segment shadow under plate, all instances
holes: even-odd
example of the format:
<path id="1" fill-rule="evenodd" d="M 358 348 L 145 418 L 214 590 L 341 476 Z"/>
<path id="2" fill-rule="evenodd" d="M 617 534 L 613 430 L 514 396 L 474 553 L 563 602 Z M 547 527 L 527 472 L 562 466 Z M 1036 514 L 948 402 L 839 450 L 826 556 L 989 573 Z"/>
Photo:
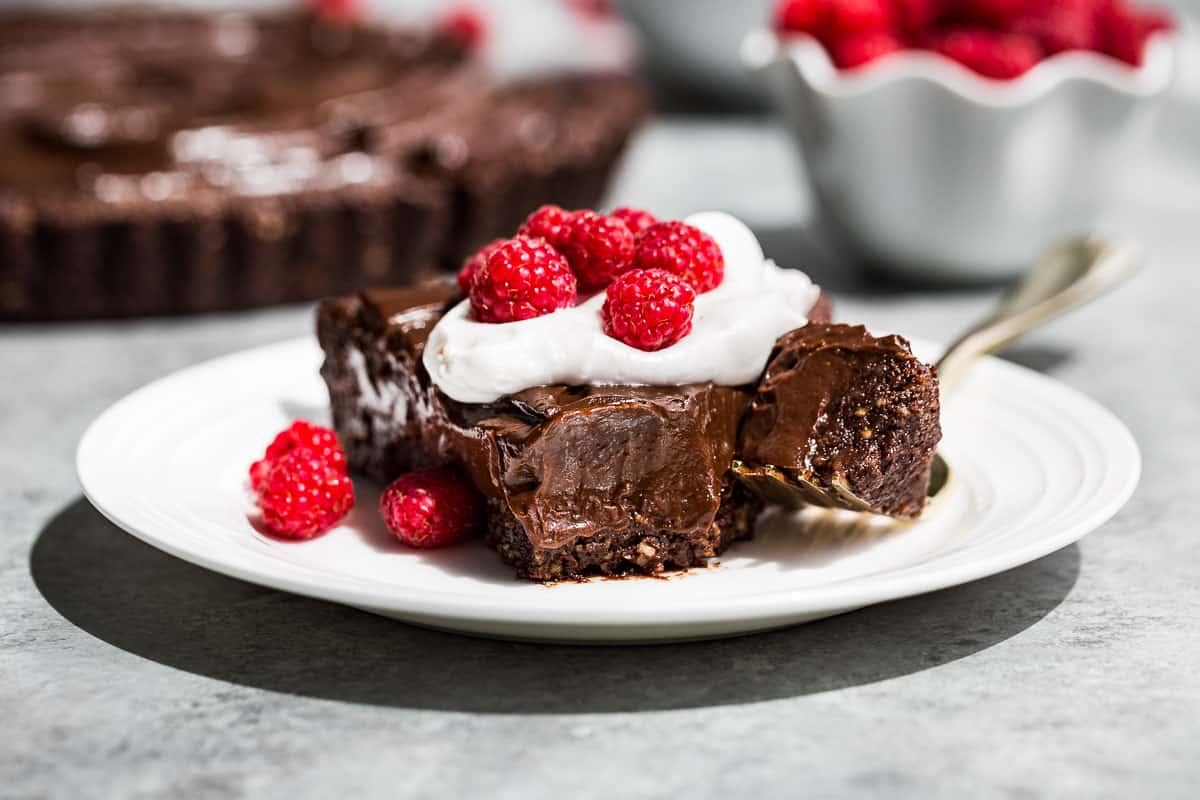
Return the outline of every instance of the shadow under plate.
<path id="1" fill-rule="evenodd" d="M 1007 640 L 1040 620 L 1064 600 L 1077 580 L 1081 558 L 1077 544 L 1028 565 L 973 583 L 787 629 L 738 638 L 680 644 L 607 647 L 529 644 L 479 639 L 415 627 L 331 603 L 291 595 L 219 575 L 167 555 L 121 531 L 80 498 L 61 510 L 42 530 L 31 552 L 31 575 L 44 598 L 67 620 L 95 637 L 144 659 L 235 684 L 308 697 L 393 707 L 493 713 L 597 713 L 676 709 L 755 702 L 831 691 L 918 672 L 960 659 Z"/>

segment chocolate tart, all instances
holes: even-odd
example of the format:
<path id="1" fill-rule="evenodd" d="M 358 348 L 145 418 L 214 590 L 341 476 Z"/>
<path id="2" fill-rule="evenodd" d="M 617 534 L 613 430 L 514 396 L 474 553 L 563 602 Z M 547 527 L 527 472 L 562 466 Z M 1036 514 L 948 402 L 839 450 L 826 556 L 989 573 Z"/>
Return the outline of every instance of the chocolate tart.
<path id="1" fill-rule="evenodd" d="M 362 25 L 335 26 L 301 12 L 258 14 L 120 11 L 107 13 L 5 14 L 0 18 L 0 281 L 0 319 L 57 319 L 198 312 L 313 299 L 367 286 L 406 283 L 455 267 L 466 251 L 512 230 L 524 214 L 546 201 L 575 206 L 595 205 L 620 152 L 646 110 L 639 85 L 620 76 L 561 76 L 493 86 L 455 40 L 429 32 Z"/>
<path id="2" fill-rule="evenodd" d="M 649 573 L 701 564 L 734 541 L 752 536 L 755 518 L 766 502 L 793 501 L 798 452 L 808 453 L 822 476 L 850 472 L 855 489 L 878 501 L 877 511 L 903 517 L 915 515 L 923 501 L 929 465 L 938 436 L 935 379 L 896 336 L 876 340 L 862 329 L 829 324 L 830 302 L 824 293 L 809 312 L 810 324 L 781 338 L 759 385 L 723 388 L 709 383 L 667 387 L 625 386 L 538 386 L 487 404 L 456 403 L 433 386 L 420 358 L 430 330 L 459 297 L 455 285 L 441 281 L 406 289 L 376 290 L 323 302 L 318 309 L 318 337 L 326 357 L 321 371 L 330 393 L 334 424 L 352 467 L 384 483 L 407 471 L 448 464 L 460 466 L 488 500 L 487 541 L 522 577 L 544 581 L 598 574 Z M 781 477 L 779 485 L 766 487 L 755 475 L 769 471 Z M 875 426 L 878 437 L 862 437 L 865 425 Z"/>

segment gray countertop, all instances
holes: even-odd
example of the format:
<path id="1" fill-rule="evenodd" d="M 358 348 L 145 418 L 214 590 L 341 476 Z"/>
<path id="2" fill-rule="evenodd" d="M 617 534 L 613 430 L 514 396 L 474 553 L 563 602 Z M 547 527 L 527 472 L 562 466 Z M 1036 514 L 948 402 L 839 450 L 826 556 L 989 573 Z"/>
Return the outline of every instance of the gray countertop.
<path id="1" fill-rule="evenodd" d="M 1083 542 L 1021 568 L 976 583 L 774 633 L 706 643 L 632 648 L 574 648 L 478 640 L 437 633 L 228 579 L 168 557 L 116 530 L 83 500 L 73 472 L 74 447 L 91 418 L 145 381 L 209 357 L 309 332 L 311 312 L 306 307 L 181 320 L 0 328 L 0 797 L 276 796 L 324 798 L 353 794 L 424 797 L 635 796 L 1196 796 L 1200 789 L 1200 490 L 1200 369 L 1196 354 L 1200 276 L 1194 256 L 1200 177 L 1182 165 L 1162 165 L 1134 187 L 1115 221 L 1147 242 L 1148 268 L 1123 291 L 1046 329 L 1008 354 L 1093 396 L 1129 424 L 1144 451 L 1144 479 L 1128 507 Z M 853 268 L 816 255 L 790 227 L 808 211 L 787 145 L 773 126 L 753 121 L 671 119 L 656 123 L 636 145 L 613 197 L 673 215 L 705 206 L 724 207 L 756 223 L 771 255 L 807 266 L 838 295 L 840 317 L 929 338 L 947 339 L 991 303 L 990 292 L 923 292 L 869 283 Z"/>

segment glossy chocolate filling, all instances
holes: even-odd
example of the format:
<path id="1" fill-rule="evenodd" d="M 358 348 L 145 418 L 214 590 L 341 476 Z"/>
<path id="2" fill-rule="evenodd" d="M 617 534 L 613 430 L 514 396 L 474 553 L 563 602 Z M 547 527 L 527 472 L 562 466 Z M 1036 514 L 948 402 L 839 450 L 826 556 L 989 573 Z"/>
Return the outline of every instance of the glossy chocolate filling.
<path id="1" fill-rule="evenodd" d="M 779 502 L 792 494 L 794 503 L 818 503 L 886 514 L 902 518 L 916 518 L 924 506 L 931 459 L 940 436 L 938 384 L 933 370 L 913 355 L 908 342 L 899 336 L 873 337 L 860 325 L 808 325 L 780 337 L 743 422 L 738 448 L 737 472 L 758 490 Z M 837 492 L 840 484 L 852 497 Z"/>
<path id="2" fill-rule="evenodd" d="M 809 313 L 813 322 L 781 338 L 758 386 L 553 386 L 532 388 L 487 404 L 458 404 L 436 391 L 419 359 L 430 330 L 458 295 L 453 284 L 440 282 L 409 289 L 372 291 L 322 304 L 317 331 L 327 357 L 322 372 L 330 388 L 335 423 L 352 465 L 383 481 L 409 470 L 450 463 L 460 466 L 489 500 L 489 542 L 524 576 L 545 581 L 591 573 L 650 572 L 700 563 L 734 540 L 750 535 L 762 500 L 732 471 L 735 466 L 747 474 L 769 466 L 782 474 L 851 475 L 855 486 L 884 513 L 910 517 L 919 511 L 937 432 L 936 379 L 897 336 L 875 339 L 863 329 L 828 324 L 829 302 L 824 295 Z"/>

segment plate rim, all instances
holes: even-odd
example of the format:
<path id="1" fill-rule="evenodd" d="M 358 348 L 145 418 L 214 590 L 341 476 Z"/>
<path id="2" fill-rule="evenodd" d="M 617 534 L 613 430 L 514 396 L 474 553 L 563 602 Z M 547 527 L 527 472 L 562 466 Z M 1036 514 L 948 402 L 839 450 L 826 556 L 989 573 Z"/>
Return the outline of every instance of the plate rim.
<path id="1" fill-rule="evenodd" d="M 1114 437 L 1104 439 L 1111 448 L 1123 451 L 1127 474 L 1105 501 L 1080 512 L 1072 522 L 1054 528 L 1054 533 L 962 563 L 953 562 L 908 574 L 887 572 L 850 578 L 827 585 L 775 590 L 723 598 L 693 599 L 687 605 L 562 608 L 552 604 L 497 607 L 492 599 L 455 592 L 431 594 L 392 585 L 385 596 L 372 589 L 346 585 L 344 576 L 328 575 L 324 581 L 263 565 L 254 557 L 245 566 L 180 545 L 170 534 L 159 535 L 123 515 L 103 498 L 102 480 L 90 471 L 89 454 L 106 429 L 126 408 L 169 382 L 186 379 L 196 372 L 220 368 L 224 362 L 259 357 L 274 351 L 316 345 L 306 335 L 238 351 L 190 365 L 146 383 L 110 405 L 89 424 L 76 447 L 76 474 L 88 502 L 117 528 L 170 555 L 219 574 L 285 592 L 377 611 L 452 621 L 530 626 L 544 629 L 567 626 L 580 629 L 621 627 L 632 629 L 685 623 L 700 625 L 746 621 L 748 632 L 757 623 L 842 611 L 931 592 L 964 584 L 1029 563 L 1074 543 L 1112 518 L 1128 501 L 1140 483 L 1143 459 L 1132 432 L 1113 412 L 1074 387 L 1022 366 L 989 355 L 983 359 L 991 368 L 1039 383 L 1104 419 Z M 514 586 L 526 585 L 514 576 Z"/>

